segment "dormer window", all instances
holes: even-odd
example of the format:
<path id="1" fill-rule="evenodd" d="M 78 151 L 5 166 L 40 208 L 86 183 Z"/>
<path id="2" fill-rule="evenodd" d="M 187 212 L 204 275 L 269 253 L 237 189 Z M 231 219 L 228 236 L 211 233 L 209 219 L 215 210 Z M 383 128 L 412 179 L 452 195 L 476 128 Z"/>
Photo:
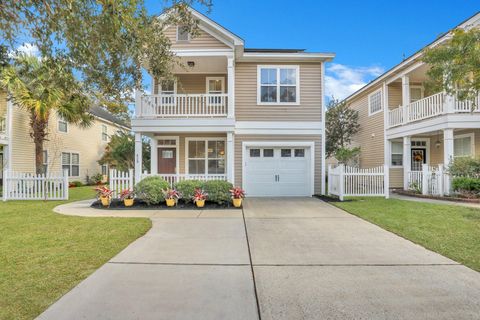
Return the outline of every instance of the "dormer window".
<path id="1" fill-rule="evenodd" d="M 190 41 L 190 34 L 187 26 L 178 26 L 177 29 L 177 41 Z"/>

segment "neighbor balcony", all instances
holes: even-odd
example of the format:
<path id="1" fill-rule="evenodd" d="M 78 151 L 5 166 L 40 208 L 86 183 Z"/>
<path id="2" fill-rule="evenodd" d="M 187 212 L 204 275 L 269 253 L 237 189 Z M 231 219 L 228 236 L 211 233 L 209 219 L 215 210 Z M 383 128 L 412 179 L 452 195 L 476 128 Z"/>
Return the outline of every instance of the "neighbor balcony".
<path id="1" fill-rule="evenodd" d="M 448 95 L 444 92 L 440 92 L 435 94 L 402 106 L 389 110 L 388 115 L 388 127 L 391 128 L 409 124 L 447 114 L 464 114 L 472 112 L 479 113 L 480 95 L 477 99 L 476 104 L 477 108 L 473 109 L 473 105 L 471 101 L 461 101 L 455 96 Z"/>

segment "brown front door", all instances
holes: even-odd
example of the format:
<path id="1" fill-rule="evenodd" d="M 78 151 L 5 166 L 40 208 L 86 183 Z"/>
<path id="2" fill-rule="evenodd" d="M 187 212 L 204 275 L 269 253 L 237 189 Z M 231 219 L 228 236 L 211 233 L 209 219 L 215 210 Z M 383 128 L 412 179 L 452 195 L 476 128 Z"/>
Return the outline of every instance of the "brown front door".
<path id="1" fill-rule="evenodd" d="M 175 174 L 176 172 L 176 148 L 158 148 L 158 173 L 161 174 Z"/>

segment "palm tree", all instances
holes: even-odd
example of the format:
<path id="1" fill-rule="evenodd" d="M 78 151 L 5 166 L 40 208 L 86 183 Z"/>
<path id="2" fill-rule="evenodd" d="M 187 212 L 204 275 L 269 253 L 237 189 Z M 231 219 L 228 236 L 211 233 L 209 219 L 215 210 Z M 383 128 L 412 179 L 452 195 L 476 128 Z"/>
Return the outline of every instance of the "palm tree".
<path id="1" fill-rule="evenodd" d="M 17 106 L 27 111 L 30 116 L 30 134 L 35 146 L 35 162 L 37 175 L 43 173 L 43 143 L 47 140 L 49 119 L 51 115 L 55 113 L 69 123 L 78 125 L 82 127 L 88 127 L 93 122 L 93 117 L 89 112 L 90 100 L 82 91 L 81 83 L 76 79 L 70 69 L 54 61 L 42 60 L 34 56 L 22 54 L 13 58 L 13 62 L 4 68 L 0 75 L 0 84 L 9 91 L 9 99 Z"/>

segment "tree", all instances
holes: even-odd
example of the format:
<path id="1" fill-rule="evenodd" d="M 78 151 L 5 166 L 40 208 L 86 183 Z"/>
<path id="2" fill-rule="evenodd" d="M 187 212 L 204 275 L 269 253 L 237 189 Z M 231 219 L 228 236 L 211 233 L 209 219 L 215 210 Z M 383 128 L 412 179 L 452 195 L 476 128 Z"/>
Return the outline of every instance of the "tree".
<path id="1" fill-rule="evenodd" d="M 346 147 L 344 148 L 340 148 L 335 151 L 334 155 L 335 157 L 338 161 L 340 163 L 353 165 L 355 161 L 355 159 L 359 156 L 361 149 L 358 147 L 350 148 Z"/>
<path id="2" fill-rule="evenodd" d="M 337 100 L 331 100 L 327 106 L 326 119 L 326 153 L 328 158 L 335 154 L 337 150 L 346 148 L 351 142 L 352 137 L 357 133 L 360 127 L 358 123 L 358 112 L 349 108 L 345 102 L 340 102 Z"/>
<path id="3" fill-rule="evenodd" d="M 108 164 L 109 166 L 121 171 L 126 171 L 135 167 L 135 145 L 134 136 L 131 134 L 123 132 L 119 132 L 111 137 L 111 139 L 107 145 L 104 153 L 101 159 L 98 161 L 100 165 Z M 149 170 L 150 166 L 150 144 L 144 140 L 142 150 L 142 163 L 143 170 Z"/>
<path id="4" fill-rule="evenodd" d="M 474 28 L 467 31 L 462 29 L 455 29 L 451 38 L 447 43 L 431 48 L 427 48 L 424 52 L 423 61 L 429 64 L 430 68 L 427 73 L 430 79 L 427 83 L 429 87 L 439 91 L 443 90 L 452 95 L 456 95 L 460 101 L 471 101 L 474 110 L 477 106 L 477 98 L 480 92 L 480 29 Z"/>
<path id="5" fill-rule="evenodd" d="M 174 0 L 167 2 L 157 1 L 163 4 L 163 19 L 147 12 L 144 0 L 84 0 L 80 1 L 66 0 L 2 0 L 0 4 L 0 45 L 7 45 L 9 52 L 13 51 L 26 40 L 37 47 L 42 57 L 61 62 L 71 68 L 94 97 L 99 105 L 107 105 L 112 112 L 126 112 L 133 89 L 141 89 L 142 79 L 142 67 L 148 66 L 150 74 L 157 78 L 170 75 L 172 65 L 178 63 L 170 49 L 171 44 L 164 32 L 165 26 L 182 24 L 194 36 L 198 34 L 197 21 L 188 9 L 192 5 L 197 3 L 210 9 L 211 0 Z"/>
<path id="6" fill-rule="evenodd" d="M 48 61 L 41 61 L 38 57 L 23 55 L 19 55 L 13 59 L 13 63 L 3 68 L 0 75 L 0 84 L 8 89 L 12 102 L 29 113 L 30 117 L 30 135 L 33 140 L 35 148 L 35 165 L 37 174 L 43 173 L 43 145 L 48 136 L 48 127 L 50 116 L 55 113 L 70 123 L 85 127 L 89 126 L 93 120 L 93 116 L 89 114 L 90 100 L 81 89 L 81 85 L 73 76 L 68 68 L 56 62 Z"/>

